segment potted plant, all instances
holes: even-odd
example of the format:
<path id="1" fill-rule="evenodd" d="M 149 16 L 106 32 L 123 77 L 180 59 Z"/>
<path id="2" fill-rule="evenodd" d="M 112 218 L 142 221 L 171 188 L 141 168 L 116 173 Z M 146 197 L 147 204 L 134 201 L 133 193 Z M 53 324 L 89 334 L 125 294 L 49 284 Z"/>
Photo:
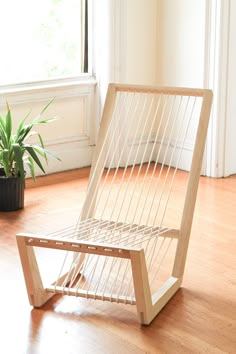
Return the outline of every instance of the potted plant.
<path id="1" fill-rule="evenodd" d="M 58 119 L 57 117 L 46 119 L 41 119 L 42 115 L 51 103 L 52 99 L 35 118 L 29 124 L 27 121 L 29 114 L 29 112 L 20 123 L 14 133 L 13 128 L 11 110 L 7 102 L 7 112 L 5 117 L 0 114 L 0 211 L 11 211 L 23 208 L 24 206 L 24 195 L 26 172 L 27 167 L 32 178 L 35 180 L 35 164 L 39 167 L 41 171 L 45 172 L 42 162 L 43 159 L 47 163 L 47 157 L 50 156 L 59 159 L 46 150 L 44 144 L 42 136 L 33 129 L 38 125 L 45 124 Z M 37 144 L 29 142 L 29 137 L 35 136 L 38 142 Z"/>

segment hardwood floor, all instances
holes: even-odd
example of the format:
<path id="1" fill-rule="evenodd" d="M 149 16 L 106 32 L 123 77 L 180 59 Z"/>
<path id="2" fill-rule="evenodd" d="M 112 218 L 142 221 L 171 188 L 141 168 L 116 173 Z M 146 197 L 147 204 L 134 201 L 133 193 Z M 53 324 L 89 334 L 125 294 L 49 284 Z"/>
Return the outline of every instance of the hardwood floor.
<path id="1" fill-rule="evenodd" d="M 39 178 L 34 186 L 33 181 L 28 181 L 25 197 L 25 208 L 20 211 L 0 214 L 0 272 L 1 282 L 0 305 L 0 354 L 42 354 L 55 353 L 59 354 L 90 353 L 100 354 L 179 353 L 236 353 L 236 182 L 236 176 L 220 179 L 201 178 L 183 285 L 174 297 L 149 326 L 141 327 L 137 321 L 135 307 L 68 297 L 56 297 L 40 309 L 33 309 L 29 306 L 15 238 L 15 234 L 23 231 L 41 233 L 69 225 L 76 222 L 85 194 L 88 172 L 88 168 Z"/>

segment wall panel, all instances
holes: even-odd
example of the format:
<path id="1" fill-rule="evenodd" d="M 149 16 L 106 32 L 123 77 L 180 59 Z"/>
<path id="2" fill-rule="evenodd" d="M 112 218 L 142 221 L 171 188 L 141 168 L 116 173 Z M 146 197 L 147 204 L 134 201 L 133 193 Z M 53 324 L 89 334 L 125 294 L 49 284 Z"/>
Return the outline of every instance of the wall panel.
<path id="1" fill-rule="evenodd" d="M 54 96 L 54 100 L 44 114 L 44 118 L 58 116 L 60 119 L 54 122 L 37 127 L 37 131 L 41 133 L 47 149 L 61 159 L 61 161 L 50 159 L 48 166 L 45 166 L 46 173 L 50 173 L 87 166 L 91 164 L 92 155 L 95 142 L 95 133 L 98 123 L 96 118 L 95 97 L 96 92 L 95 80 L 90 80 L 86 82 L 73 83 L 68 85 L 59 85 L 52 87 L 39 87 L 35 89 L 9 90 L 0 92 L 0 111 L 5 114 L 6 112 L 5 99 L 8 99 L 12 112 L 14 130 L 28 112 L 31 111 L 28 121 L 31 121 Z M 42 174 L 38 169 L 36 174 Z"/>

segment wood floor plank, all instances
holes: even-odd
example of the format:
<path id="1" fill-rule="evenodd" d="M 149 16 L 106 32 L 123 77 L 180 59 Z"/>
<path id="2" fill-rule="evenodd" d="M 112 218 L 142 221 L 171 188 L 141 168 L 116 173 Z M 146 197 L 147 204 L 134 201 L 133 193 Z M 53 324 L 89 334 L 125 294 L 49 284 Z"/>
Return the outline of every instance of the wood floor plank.
<path id="1" fill-rule="evenodd" d="M 138 325 L 135 307 L 91 300 L 57 296 L 51 300 L 41 309 L 33 309 L 29 306 L 15 238 L 17 232 L 44 232 L 70 225 L 76 221 L 84 199 L 89 169 L 82 169 L 39 178 L 34 186 L 31 181 L 27 181 L 24 209 L 16 212 L 0 213 L 0 344 L 0 353 L 13 354 L 94 353 L 111 354 L 178 353 L 182 354 L 201 353 L 236 353 L 236 207 L 236 176 L 222 179 L 201 178 L 183 286 L 152 323 L 146 327 Z M 179 181 L 180 189 L 183 182 L 180 174 Z"/>

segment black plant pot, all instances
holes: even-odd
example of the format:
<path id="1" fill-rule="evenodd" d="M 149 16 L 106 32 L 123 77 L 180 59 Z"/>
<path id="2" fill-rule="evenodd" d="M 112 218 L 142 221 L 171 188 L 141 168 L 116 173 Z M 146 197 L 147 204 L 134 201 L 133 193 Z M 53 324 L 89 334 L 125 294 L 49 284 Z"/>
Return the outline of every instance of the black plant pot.
<path id="1" fill-rule="evenodd" d="M 4 169 L 0 169 L 0 211 L 13 211 L 24 208 L 24 185 L 20 177 L 6 177 L 3 170 Z"/>

